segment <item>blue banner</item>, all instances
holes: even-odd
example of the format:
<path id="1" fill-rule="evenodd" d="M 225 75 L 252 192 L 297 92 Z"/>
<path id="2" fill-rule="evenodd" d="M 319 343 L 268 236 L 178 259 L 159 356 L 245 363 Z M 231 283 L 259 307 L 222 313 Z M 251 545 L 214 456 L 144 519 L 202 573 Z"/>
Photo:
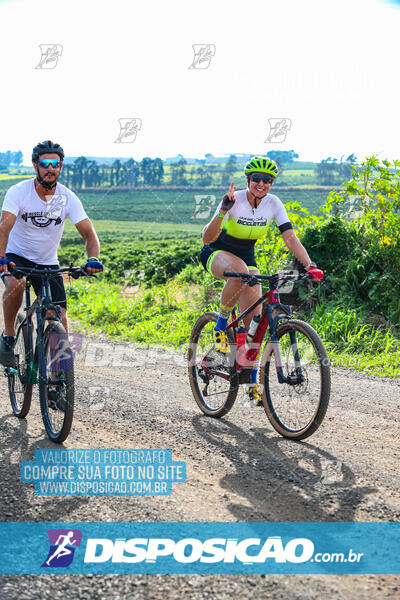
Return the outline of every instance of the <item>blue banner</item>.
<path id="1" fill-rule="evenodd" d="M 0 524 L 1 545 L 0 556 L 0 574 L 80 573 L 84 574 L 125 573 L 174 574 L 184 573 L 195 574 L 258 574 L 263 573 L 280 574 L 400 574 L 400 523 L 187 523 L 44 523 L 4 523 Z"/>
<path id="2" fill-rule="evenodd" d="M 21 482 L 34 483 L 35 494 L 42 496 L 65 496 L 69 495 L 88 496 L 97 496 L 112 495 L 116 496 L 139 495 L 171 495 L 173 483 L 186 481 L 186 465 L 184 461 L 173 461 L 171 450 L 146 449 L 36 449 L 34 461 L 21 462 L 20 467 Z"/>

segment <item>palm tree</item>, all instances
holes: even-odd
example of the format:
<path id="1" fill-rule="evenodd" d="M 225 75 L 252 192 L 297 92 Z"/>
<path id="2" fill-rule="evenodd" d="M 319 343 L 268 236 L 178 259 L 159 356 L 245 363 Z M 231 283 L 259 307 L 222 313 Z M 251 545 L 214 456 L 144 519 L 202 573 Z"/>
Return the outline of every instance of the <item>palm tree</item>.
<path id="1" fill-rule="evenodd" d="M 77 158 L 74 162 L 74 166 L 73 183 L 74 187 L 81 189 L 83 187 L 83 183 L 84 171 L 87 169 L 88 160 L 83 156 Z"/>
<path id="2" fill-rule="evenodd" d="M 114 183 L 116 186 L 120 185 L 121 173 L 122 169 L 122 165 L 121 160 L 117 159 L 113 162 L 112 167 L 112 173 L 114 170 L 114 179 L 113 176 L 111 178 Z M 113 183 L 110 184 L 113 185 Z"/>

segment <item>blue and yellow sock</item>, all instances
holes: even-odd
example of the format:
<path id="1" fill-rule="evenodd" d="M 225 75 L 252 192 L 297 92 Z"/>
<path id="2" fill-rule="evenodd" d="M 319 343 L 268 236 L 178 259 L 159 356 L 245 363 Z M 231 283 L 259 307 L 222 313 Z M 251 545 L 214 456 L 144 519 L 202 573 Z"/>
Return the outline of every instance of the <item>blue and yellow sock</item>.
<path id="1" fill-rule="evenodd" d="M 221 303 L 220 308 L 220 310 L 217 322 L 214 328 L 215 330 L 224 331 L 225 331 L 227 326 L 229 317 L 233 309 L 233 307 L 229 307 L 224 305 Z"/>

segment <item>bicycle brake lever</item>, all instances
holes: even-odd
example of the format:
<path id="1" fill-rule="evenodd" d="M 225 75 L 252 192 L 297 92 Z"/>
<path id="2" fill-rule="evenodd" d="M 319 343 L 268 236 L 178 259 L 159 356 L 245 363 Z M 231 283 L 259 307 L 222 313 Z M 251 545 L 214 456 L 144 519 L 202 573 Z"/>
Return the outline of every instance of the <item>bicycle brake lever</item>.
<path id="1" fill-rule="evenodd" d="M 82 275 L 82 276 L 89 277 L 93 277 L 97 278 L 97 276 L 96 274 L 88 273 L 85 268 L 86 267 L 80 267 L 80 269 L 78 277 L 75 278 L 77 278 Z"/>
<path id="2" fill-rule="evenodd" d="M 252 287 L 258 284 L 260 282 L 255 278 L 251 277 L 248 282 L 248 286 L 251 287 Z"/>

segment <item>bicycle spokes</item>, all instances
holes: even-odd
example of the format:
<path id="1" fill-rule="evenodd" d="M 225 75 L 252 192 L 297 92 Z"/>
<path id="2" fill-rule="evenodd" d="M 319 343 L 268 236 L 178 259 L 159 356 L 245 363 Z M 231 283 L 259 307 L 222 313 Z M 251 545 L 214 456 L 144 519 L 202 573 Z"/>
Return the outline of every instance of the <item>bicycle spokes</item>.
<path id="1" fill-rule="evenodd" d="M 191 385 L 196 401 L 203 412 L 211 416 L 221 416 L 227 412 L 233 403 L 237 393 L 237 387 L 232 382 L 232 376 L 234 357 L 232 350 L 227 353 L 216 352 L 213 341 L 212 333 L 217 317 L 214 313 L 206 313 L 196 324 L 192 333 L 189 352 L 189 376 Z M 232 335 L 229 331 L 229 339 L 232 344 Z"/>
<path id="2" fill-rule="evenodd" d="M 319 423 L 316 414 L 322 411 L 321 404 L 321 399 L 327 388 L 324 378 L 322 359 L 323 346 L 314 330 L 305 323 L 300 328 L 296 323 L 290 322 L 278 329 L 278 340 L 274 345 L 270 344 L 265 369 L 265 382 L 269 416 L 272 423 L 281 433 L 286 432 L 294 437 L 305 437 L 305 433 L 312 425 L 315 430 Z"/>

